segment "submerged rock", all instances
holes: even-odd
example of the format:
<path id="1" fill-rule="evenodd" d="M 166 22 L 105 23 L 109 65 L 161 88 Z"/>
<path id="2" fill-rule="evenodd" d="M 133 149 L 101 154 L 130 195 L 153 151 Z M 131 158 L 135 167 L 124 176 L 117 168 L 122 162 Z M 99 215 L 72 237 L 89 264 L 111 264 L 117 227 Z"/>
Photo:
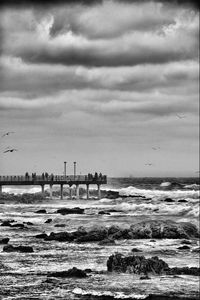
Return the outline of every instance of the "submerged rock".
<path id="1" fill-rule="evenodd" d="M 41 233 L 43 234 L 39 234 L 34 237 L 36 238 L 38 238 L 41 239 L 39 238 L 44 239 L 48 237 L 49 236 L 45 233 Z"/>
<path id="2" fill-rule="evenodd" d="M 47 213 L 45 209 L 42 209 L 37 211 L 34 213 L 45 214 Z"/>
<path id="3" fill-rule="evenodd" d="M 99 242 L 98 244 L 102 246 L 105 246 L 103 245 L 107 246 L 111 246 L 116 245 L 115 240 L 108 238 L 106 239 L 105 239 Z"/>
<path id="4" fill-rule="evenodd" d="M 17 246 L 15 247 L 11 245 L 7 245 L 3 247 L 3 252 L 18 252 L 27 253 L 31 253 L 33 252 L 33 248 L 29 246 Z"/>
<path id="5" fill-rule="evenodd" d="M 48 219 L 44 222 L 47 223 L 51 223 L 52 221 L 52 219 Z"/>
<path id="6" fill-rule="evenodd" d="M 189 250 L 191 248 L 189 246 L 186 245 L 178 247 L 179 250 Z"/>
<path id="7" fill-rule="evenodd" d="M 87 277 L 87 273 L 83 270 L 79 269 L 75 267 L 73 267 L 73 268 L 66 271 L 54 272 L 51 273 L 46 276 L 51 277 L 59 277 L 64 278 L 68 277 L 83 278 Z"/>
<path id="8" fill-rule="evenodd" d="M 166 198 L 162 201 L 167 202 L 174 202 L 174 200 L 170 198 Z"/>
<path id="9" fill-rule="evenodd" d="M 143 251 L 137 248 L 134 248 L 130 251 L 133 252 L 140 252 Z"/>
<path id="10" fill-rule="evenodd" d="M 1 225 L 2 226 L 9 226 L 9 227 L 13 225 L 9 224 L 12 222 L 5 220 L 7 221 L 3 221 Z"/>
<path id="11" fill-rule="evenodd" d="M 184 199 L 180 199 L 179 201 L 178 199 L 178 202 L 183 203 L 188 202 L 188 201 Z"/>
<path id="12" fill-rule="evenodd" d="M 80 207 L 77 207 L 73 208 L 66 208 L 58 209 L 56 213 L 59 213 L 63 215 L 70 214 L 82 214 L 84 213 L 84 209 L 78 208 Z"/>
<path id="13" fill-rule="evenodd" d="M 0 239 L 0 244 L 7 244 L 9 242 L 9 238 L 2 238 L 4 239 Z"/>
<path id="14" fill-rule="evenodd" d="M 99 211 L 98 214 L 101 215 L 110 215 L 110 213 L 106 211 Z"/>
<path id="15" fill-rule="evenodd" d="M 54 227 L 66 227 L 66 225 L 64 224 L 55 224 Z"/>

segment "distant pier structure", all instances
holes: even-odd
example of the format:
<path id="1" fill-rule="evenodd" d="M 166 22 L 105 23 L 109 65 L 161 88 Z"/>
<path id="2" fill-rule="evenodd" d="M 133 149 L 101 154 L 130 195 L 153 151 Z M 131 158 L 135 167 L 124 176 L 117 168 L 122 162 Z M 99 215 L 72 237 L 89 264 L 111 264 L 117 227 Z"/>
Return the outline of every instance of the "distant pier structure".
<path id="1" fill-rule="evenodd" d="M 69 196 L 72 200 L 72 186 L 75 186 L 76 199 L 79 199 L 79 189 L 80 185 L 86 185 L 86 189 L 87 199 L 89 199 L 89 185 L 97 185 L 98 194 L 98 198 L 101 199 L 101 185 L 107 183 L 107 176 L 105 175 L 95 173 L 94 175 L 90 174 L 86 175 L 66 175 L 66 163 L 65 165 L 65 170 L 64 175 L 57 175 L 44 173 L 41 175 L 37 175 L 33 172 L 30 176 L 28 172 L 23 176 L 18 175 L 6 176 L 0 176 L 0 195 L 2 192 L 2 186 L 18 186 L 37 185 L 41 186 L 41 191 L 44 195 L 45 189 L 45 184 L 49 186 L 50 195 L 50 199 L 52 199 L 53 189 L 53 185 L 60 185 L 60 198 L 63 199 L 63 189 L 64 185 L 68 185 L 69 189 Z M 76 166 L 75 161 L 73 166 Z"/>

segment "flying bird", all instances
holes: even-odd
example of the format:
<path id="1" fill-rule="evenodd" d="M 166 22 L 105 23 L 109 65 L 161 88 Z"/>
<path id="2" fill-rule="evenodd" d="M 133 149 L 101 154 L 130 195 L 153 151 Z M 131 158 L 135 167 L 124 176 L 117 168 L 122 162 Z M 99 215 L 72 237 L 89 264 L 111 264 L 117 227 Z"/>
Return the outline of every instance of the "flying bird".
<path id="1" fill-rule="evenodd" d="M 152 147 L 153 150 L 157 150 L 161 148 L 159 147 Z"/>
<path id="2" fill-rule="evenodd" d="M 10 152 L 11 153 L 15 151 L 19 151 L 16 149 L 9 149 L 7 150 L 6 150 L 2 153 L 6 153 Z"/>
<path id="3" fill-rule="evenodd" d="M 6 133 L 2 135 L 2 138 L 11 134 L 16 133 L 11 131 L 10 132 L 6 132 Z"/>
<path id="4" fill-rule="evenodd" d="M 181 116 L 178 114 L 175 115 L 180 119 L 186 118 L 186 116 L 182 115 L 184 116 Z"/>
<path id="5" fill-rule="evenodd" d="M 151 163 L 146 163 L 145 165 L 150 166 L 154 165 Z"/>

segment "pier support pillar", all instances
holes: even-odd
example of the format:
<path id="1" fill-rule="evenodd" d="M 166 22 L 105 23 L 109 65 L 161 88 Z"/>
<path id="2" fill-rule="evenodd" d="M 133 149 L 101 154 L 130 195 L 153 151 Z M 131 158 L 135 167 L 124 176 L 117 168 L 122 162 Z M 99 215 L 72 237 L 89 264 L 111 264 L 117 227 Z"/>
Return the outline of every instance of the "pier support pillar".
<path id="1" fill-rule="evenodd" d="M 2 185 L 0 185 L 0 196 L 2 193 Z"/>
<path id="2" fill-rule="evenodd" d="M 41 185 L 41 191 L 43 197 L 45 193 L 44 189 L 44 185 Z"/>
<path id="3" fill-rule="evenodd" d="M 69 190 L 69 197 L 71 201 L 72 199 L 72 187 L 70 185 Z"/>
<path id="4" fill-rule="evenodd" d="M 60 199 L 63 200 L 63 184 L 61 184 L 60 187 Z"/>
<path id="5" fill-rule="evenodd" d="M 50 185 L 50 199 L 54 198 L 52 196 L 52 189 L 53 185 L 51 183 Z"/>
<path id="6" fill-rule="evenodd" d="M 101 191 L 100 186 L 102 185 L 98 184 L 97 183 L 98 191 L 98 199 L 101 199 Z"/>
<path id="7" fill-rule="evenodd" d="M 79 197 L 79 185 L 77 183 L 76 188 L 76 198 L 78 201 Z"/>
<path id="8" fill-rule="evenodd" d="M 86 185 L 86 186 L 87 200 L 89 200 L 89 184 Z"/>

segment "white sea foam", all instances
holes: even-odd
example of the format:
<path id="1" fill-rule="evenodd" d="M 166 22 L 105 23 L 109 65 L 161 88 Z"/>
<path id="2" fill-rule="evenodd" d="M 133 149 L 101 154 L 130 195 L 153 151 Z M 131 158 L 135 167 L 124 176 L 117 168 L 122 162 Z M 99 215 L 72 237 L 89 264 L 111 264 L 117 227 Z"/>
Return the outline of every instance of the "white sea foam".
<path id="1" fill-rule="evenodd" d="M 149 198 L 149 197 L 157 199 L 165 198 L 169 197 L 175 199 L 192 198 L 197 199 L 199 196 L 199 191 L 195 190 L 155 190 L 139 189 L 135 187 L 131 186 L 130 186 L 126 188 L 119 189 L 119 195 L 124 196 L 129 196 L 140 195 Z"/>
<path id="2" fill-rule="evenodd" d="M 186 185 L 182 188 L 186 189 L 189 189 L 200 190 L 200 185 L 198 184 L 189 184 L 191 185 Z"/>
<path id="3" fill-rule="evenodd" d="M 36 193 L 41 192 L 41 187 L 37 186 L 33 186 L 35 187 L 3 187 L 3 192 L 8 193 L 18 194 L 31 193 Z"/>

